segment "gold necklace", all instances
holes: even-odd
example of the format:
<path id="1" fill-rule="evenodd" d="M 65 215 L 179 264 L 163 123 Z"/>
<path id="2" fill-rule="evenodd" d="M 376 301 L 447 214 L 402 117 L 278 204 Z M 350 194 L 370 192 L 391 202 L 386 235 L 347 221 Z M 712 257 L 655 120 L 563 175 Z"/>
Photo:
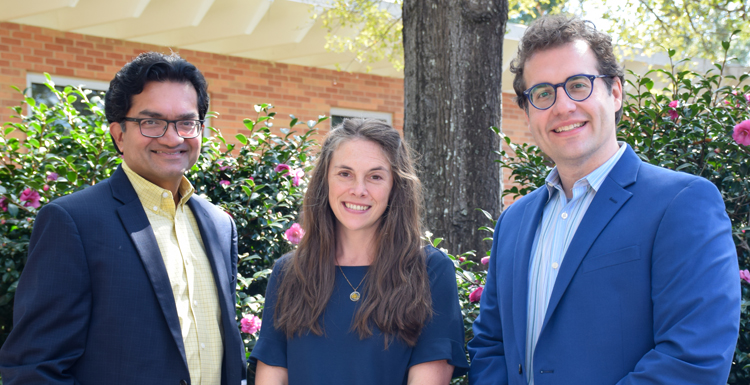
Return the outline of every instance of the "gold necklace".
<path id="1" fill-rule="evenodd" d="M 357 286 L 356 288 L 353 286 L 344 273 L 343 270 L 340 265 L 338 265 L 339 269 L 341 272 L 343 276 L 349 285 L 353 290 L 353 291 L 349 296 L 350 300 L 354 302 L 358 302 L 361 297 L 361 295 L 359 291 L 358 293 L 358 289 L 364 281 L 367 275 L 367 272 L 365 275 Z"/>

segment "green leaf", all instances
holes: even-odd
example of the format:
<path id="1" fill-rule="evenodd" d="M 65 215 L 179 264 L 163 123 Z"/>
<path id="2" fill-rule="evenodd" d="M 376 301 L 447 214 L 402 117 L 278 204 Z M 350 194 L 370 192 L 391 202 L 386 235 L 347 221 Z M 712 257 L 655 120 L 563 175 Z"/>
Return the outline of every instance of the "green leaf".
<path id="1" fill-rule="evenodd" d="M 252 193 L 253 194 L 251 190 L 248 186 L 244 185 L 241 186 L 242 189 L 245 193 L 247 195 L 250 197 L 252 197 Z"/>
<path id="2" fill-rule="evenodd" d="M 19 210 L 18 206 L 14 204 L 8 204 L 7 209 L 10 215 L 15 218 L 16 217 L 17 217 Z"/>
<path id="3" fill-rule="evenodd" d="M 236 137 L 236 139 L 244 145 L 247 145 L 248 141 L 247 137 L 245 135 L 241 134 L 238 134 L 234 137 Z"/>
<path id="4" fill-rule="evenodd" d="M 72 171 L 68 171 L 66 174 L 67 178 L 68 181 L 73 184 L 76 184 L 78 177 L 78 173 Z"/>
<path id="5" fill-rule="evenodd" d="M 722 41 L 721 43 L 723 48 L 725 51 L 729 49 L 730 45 L 730 42 L 728 41 Z"/>
<path id="6" fill-rule="evenodd" d="M 436 247 L 437 248 L 440 243 L 445 239 L 442 238 L 436 238 L 432 240 L 433 246 L 434 247 Z"/>

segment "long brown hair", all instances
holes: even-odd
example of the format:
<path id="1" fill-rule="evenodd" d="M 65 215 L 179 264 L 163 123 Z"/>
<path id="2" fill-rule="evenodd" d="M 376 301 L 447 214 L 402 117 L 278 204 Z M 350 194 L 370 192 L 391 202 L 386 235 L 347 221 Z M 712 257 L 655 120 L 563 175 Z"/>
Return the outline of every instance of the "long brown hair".
<path id="1" fill-rule="evenodd" d="M 352 327 L 363 338 L 371 337 L 374 325 L 385 335 L 386 346 L 393 337 L 399 337 L 410 346 L 415 345 L 423 326 L 432 315 L 431 295 L 424 251 L 422 247 L 420 214 L 422 201 L 421 184 L 416 175 L 409 147 L 396 130 L 381 121 L 361 119 L 348 119 L 329 133 L 321 149 L 304 198 L 302 220 L 305 235 L 289 261 L 283 267 L 275 311 L 275 326 L 291 338 L 309 331 L 317 335 L 323 335 L 321 318 L 333 292 L 336 270 L 336 219 L 329 203 L 327 177 L 332 156 L 342 143 L 355 139 L 368 140 L 379 145 L 391 165 L 393 182 L 388 205 L 378 224 L 375 241 L 376 249 L 374 262 L 370 265 L 362 303 L 355 316 Z"/>

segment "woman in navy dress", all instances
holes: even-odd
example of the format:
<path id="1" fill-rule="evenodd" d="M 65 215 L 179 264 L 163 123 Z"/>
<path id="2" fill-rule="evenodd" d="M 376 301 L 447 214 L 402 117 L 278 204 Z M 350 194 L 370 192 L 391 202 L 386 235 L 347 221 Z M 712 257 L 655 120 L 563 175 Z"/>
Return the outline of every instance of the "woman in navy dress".
<path id="1" fill-rule="evenodd" d="M 415 173 L 409 148 L 395 129 L 377 120 L 350 119 L 332 130 L 323 144 L 304 199 L 301 224 L 306 232 L 297 249 L 277 261 L 268 285 L 261 332 L 249 361 L 257 363 L 256 384 L 265 385 L 288 384 L 344 384 L 349 385 L 448 384 L 451 378 L 465 374 L 468 366 L 464 349 L 464 328 L 458 297 L 453 263 L 445 254 L 430 246 L 423 246 L 420 218 L 421 185 Z"/>

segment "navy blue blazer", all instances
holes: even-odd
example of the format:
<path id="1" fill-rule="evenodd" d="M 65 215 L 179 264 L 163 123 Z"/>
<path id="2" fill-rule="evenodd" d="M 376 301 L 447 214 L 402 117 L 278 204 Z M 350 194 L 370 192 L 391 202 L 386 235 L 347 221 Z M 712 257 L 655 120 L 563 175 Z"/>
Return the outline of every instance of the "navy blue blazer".
<path id="1" fill-rule="evenodd" d="M 172 289 L 154 234 L 140 200 L 123 170 L 119 167 L 111 178 L 79 192 L 57 199 L 43 207 L 38 214 L 30 242 L 28 260 L 20 278 L 15 298 L 14 328 L 0 351 L 0 372 L 5 385 L 24 384 L 78 384 L 89 385 L 112 384 L 190 384 L 190 378 Z M 244 347 L 236 324 L 235 291 L 237 252 L 237 234 L 231 216 L 194 194 L 187 203 L 196 219 L 217 287 L 224 347 L 222 385 L 238 385 L 244 377 L 245 369 Z"/>
<path id="2" fill-rule="evenodd" d="M 723 201 L 716 187 L 705 179 L 656 167 L 642 162 L 629 147 L 601 186 L 584 217 L 566 253 L 556 280 L 533 358 L 535 385 L 628 384 L 726 384 L 738 334 L 740 307 L 740 284 L 736 251 Z M 533 240 L 548 197 L 547 187 L 542 187 L 511 205 L 501 216 L 496 226 L 486 285 L 481 300 L 481 310 L 473 328 L 476 337 L 468 344 L 472 360 L 469 378 L 471 384 L 527 384 L 525 367 L 529 263 Z"/>

